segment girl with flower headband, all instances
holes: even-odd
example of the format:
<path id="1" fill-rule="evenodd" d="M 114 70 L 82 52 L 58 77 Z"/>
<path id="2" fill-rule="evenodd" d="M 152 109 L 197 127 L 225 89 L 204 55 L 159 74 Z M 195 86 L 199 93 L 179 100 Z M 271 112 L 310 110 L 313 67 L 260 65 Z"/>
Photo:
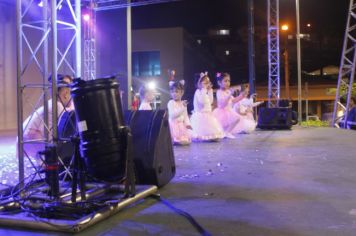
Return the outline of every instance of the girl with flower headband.
<path id="1" fill-rule="evenodd" d="M 197 89 L 194 95 L 194 100 L 193 104 L 194 106 L 194 110 L 191 119 L 193 130 L 193 138 L 198 141 L 218 141 L 225 136 L 222 128 L 220 124 L 214 116 L 212 112 L 213 94 L 212 86 L 209 78 L 206 72 L 200 74 L 198 78 L 196 83 Z"/>
<path id="2" fill-rule="evenodd" d="M 188 115 L 187 110 L 187 100 L 181 100 L 184 93 L 184 86 L 185 80 L 179 81 L 169 81 L 171 100 L 167 103 L 168 111 L 168 115 L 170 128 L 172 139 L 174 144 L 179 145 L 189 145 L 191 142 L 191 129 L 192 129 Z"/>
<path id="3" fill-rule="evenodd" d="M 224 130 L 226 138 L 230 138 L 234 139 L 236 137 L 232 133 L 235 127 L 238 123 L 240 119 L 238 114 L 233 111 L 232 105 L 242 100 L 245 96 L 243 93 L 236 97 L 233 96 L 233 92 L 230 88 L 230 75 L 227 73 L 217 73 L 217 82 L 220 88 L 216 91 L 217 103 L 217 108 L 212 112 L 216 118 L 220 123 Z"/>

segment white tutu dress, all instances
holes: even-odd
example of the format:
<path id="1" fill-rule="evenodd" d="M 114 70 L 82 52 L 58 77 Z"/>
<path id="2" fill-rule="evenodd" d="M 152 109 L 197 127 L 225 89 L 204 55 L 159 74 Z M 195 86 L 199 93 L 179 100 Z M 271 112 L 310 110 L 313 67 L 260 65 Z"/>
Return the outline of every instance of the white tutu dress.
<path id="1" fill-rule="evenodd" d="M 232 102 L 233 97 L 230 90 L 222 91 L 224 90 L 218 90 L 217 93 L 217 107 L 218 108 L 214 109 L 213 114 L 220 123 L 225 132 L 232 132 L 230 131 L 234 129 L 230 127 L 232 126 L 236 126 L 239 121 L 239 115 L 235 112 L 233 111 Z"/>
<path id="2" fill-rule="evenodd" d="M 191 125 L 188 115 L 186 106 L 184 106 L 182 101 L 178 101 L 170 100 L 167 105 L 168 109 L 169 122 L 170 130 L 173 142 L 176 144 L 185 145 L 190 144 L 191 142 L 192 131 L 186 127 Z"/>
<path id="3" fill-rule="evenodd" d="M 233 133 L 250 133 L 254 131 L 256 127 L 256 122 L 253 116 L 253 107 L 257 106 L 258 105 L 262 102 L 258 102 L 254 103 L 252 98 L 245 98 L 240 101 L 234 105 L 233 110 L 238 113 L 240 117 L 240 120 L 236 126 L 233 131 Z"/>
<path id="4" fill-rule="evenodd" d="M 193 113 L 191 117 L 191 121 L 193 129 L 193 139 L 199 141 L 215 141 L 220 139 L 224 137 L 223 129 L 217 119 L 213 116 L 212 109 L 213 95 L 212 91 L 209 91 L 205 89 L 197 89 L 194 96 L 194 109 Z"/>

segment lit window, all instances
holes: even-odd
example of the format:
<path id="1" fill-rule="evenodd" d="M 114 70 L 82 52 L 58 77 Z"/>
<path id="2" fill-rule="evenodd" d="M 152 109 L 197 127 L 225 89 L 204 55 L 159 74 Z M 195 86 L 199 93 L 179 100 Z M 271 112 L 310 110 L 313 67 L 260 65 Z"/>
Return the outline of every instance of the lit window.
<path id="1" fill-rule="evenodd" d="M 137 77 L 146 76 L 160 76 L 161 74 L 160 61 L 160 52 L 158 51 L 147 51 L 143 52 L 133 52 L 132 57 L 132 69 L 133 75 Z"/>
<path id="2" fill-rule="evenodd" d="M 230 30 L 226 29 L 222 29 L 217 31 L 217 35 L 230 35 Z"/>

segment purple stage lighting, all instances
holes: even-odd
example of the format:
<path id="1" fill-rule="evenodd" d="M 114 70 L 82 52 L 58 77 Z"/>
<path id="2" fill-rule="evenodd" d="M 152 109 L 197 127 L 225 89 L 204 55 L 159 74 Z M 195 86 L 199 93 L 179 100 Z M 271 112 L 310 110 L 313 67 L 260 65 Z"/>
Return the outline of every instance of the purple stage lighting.
<path id="1" fill-rule="evenodd" d="M 90 15 L 88 14 L 84 14 L 83 17 L 84 21 L 87 21 L 87 23 L 90 19 Z"/>

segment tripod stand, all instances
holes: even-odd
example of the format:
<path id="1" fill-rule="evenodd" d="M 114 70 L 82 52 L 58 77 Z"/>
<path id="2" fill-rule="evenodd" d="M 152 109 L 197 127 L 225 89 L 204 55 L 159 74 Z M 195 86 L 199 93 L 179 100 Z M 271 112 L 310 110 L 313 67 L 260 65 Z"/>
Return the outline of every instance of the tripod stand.
<path id="1" fill-rule="evenodd" d="M 124 190 L 124 198 L 132 197 L 136 194 L 135 185 L 135 178 L 133 156 L 132 147 L 132 136 L 129 128 L 123 125 L 120 129 L 120 136 L 123 141 L 120 155 L 126 159 L 126 166 L 124 178 L 123 180 L 125 185 Z M 81 200 L 86 200 L 86 194 L 85 196 L 86 189 L 85 185 L 86 179 L 86 175 L 84 159 L 80 156 L 80 139 L 77 135 L 73 137 L 71 137 L 71 141 L 74 145 L 74 162 L 73 169 L 72 190 L 71 201 L 76 203 L 77 195 L 77 188 L 79 183 L 79 185 Z"/>

